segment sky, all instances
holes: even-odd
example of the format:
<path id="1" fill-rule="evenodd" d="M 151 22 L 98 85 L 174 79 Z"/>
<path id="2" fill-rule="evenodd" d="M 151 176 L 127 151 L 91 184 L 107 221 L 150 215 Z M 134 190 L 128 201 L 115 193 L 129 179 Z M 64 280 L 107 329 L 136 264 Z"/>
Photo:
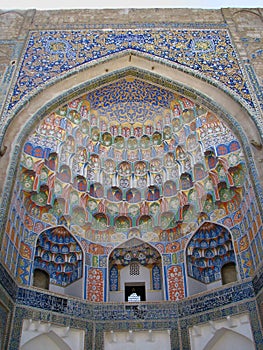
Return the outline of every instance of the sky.
<path id="1" fill-rule="evenodd" d="M 117 0 L 0 0 L 0 9 L 30 9 L 34 8 L 39 10 L 52 9 L 77 9 L 86 8 L 90 9 L 101 8 L 216 8 L 225 8 L 230 7 L 249 8 L 262 7 L 262 0 L 250 0 L 252 1 L 244 0 L 121 0 L 123 1 Z"/>

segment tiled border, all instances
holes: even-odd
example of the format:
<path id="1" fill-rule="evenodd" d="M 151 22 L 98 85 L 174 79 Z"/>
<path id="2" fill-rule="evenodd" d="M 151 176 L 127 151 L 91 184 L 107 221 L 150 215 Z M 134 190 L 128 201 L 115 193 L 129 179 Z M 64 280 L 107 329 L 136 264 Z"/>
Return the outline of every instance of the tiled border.
<path id="1" fill-rule="evenodd" d="M 189 344 L 188 328 L 195 324 L 205 323 L 211 320 L 218 320 L 230 315 L 237 315 L 243 313 L 249 313 L 257 350 L 262 350 L 262 331 L 259 319 L 259 313 L 252 281 L 247 281 L 190 297 L 179 302 L 143 303 L 138 304 L 92 303 L 81 300 L 52 293 L 28 288 L 18 288 L 17 298 L 13 297 L 16 304 L 13 327 L 8 350 L 14 350 L 18 349 L 21 333 L 23 319 L 30 318 L 63 326 L 68 325 L 73 328 L 86 330 L 86 349 L 92 349 L 95 341 L 95 350 L 103 350 L 104 340 L 103 332 L 112 330 L 119 331 L 126 331 L 130 329 L 137 331 L 144 329 L 161 330 L 171 330 L 171 350 L 189 349 Z M 0 280 L 5 282 L 6 289 L 11 288 L 11 293 L 14 297 L 13 283 L 6 284 L 6 280 L 11 278 L 3 268 L 0 271 Z M 179 344 L 179 339 L 182 343 L 182 349 Z M 259 304 L 262 298 L 259 294 Z"/>
<path id="2" fill-rule="evenodd" d="M 224 288 L 190 297 L 178 302 L 144 303 L 137 304 L 115 303 L 91 303 L 67 297 L 54 295 L 30 289 L 19 288 L 16 304 L 21 306 L 32 307 L 53 312 L 57 312 L 66 316 L 77 317 L 83 319 L 106 321 L 135 321 L 140 320 L 149 321 L 166 320 L 172 318 L 192 317 L 194 315 L 218 308 L 226 307 L 231 304 L 245 301 L 255 297 L 253 287 L 251 282 L 244 282 Z"/>

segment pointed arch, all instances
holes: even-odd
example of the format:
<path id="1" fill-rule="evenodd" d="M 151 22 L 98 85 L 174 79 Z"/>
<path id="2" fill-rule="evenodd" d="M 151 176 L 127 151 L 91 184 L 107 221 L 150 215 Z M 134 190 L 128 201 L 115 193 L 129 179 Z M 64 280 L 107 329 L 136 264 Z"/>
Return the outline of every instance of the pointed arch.
<path id="1" fill-rule="evenodd" d="M 26 342 L 21 348 L 21 350 L 31 350 L 33 349 L 46 350 L 47 348 L 51 350 L 72 350 L 70 346 L 60 337 L 54 332 L 52 331 L 48 331 L 50 332 L 40 334 Z"/>
<path id="2" fill-rule="evenodd" d="M 162 256 L 157 248 L 141 239 L 133 237 L 128 240 L 120 244 L 111 250 L 108 256 L 108 267 L 109 288 L 108 297 L 109 301 L 128 301 L 127 294 L 125 298 L 125 294 L 126 286 L 128 291 L 132 290 L 132 287 L 140 289 L 141 292 L 145 287 L 146 300 L 163 300 L 165 294 L 164 292 L 163 269 Z"/>
<path id="3" fill-rule="evenodd" d="M 216 331 L 213 337 L 206 345 L 203 350 L 218 350 L 223 349 L 221 348 L 228 349 L 232 348 L 234 349 L 251 350 L 255 349 L 254 345 L 251 339 L 239 333 L 229 329 L 227 329 L 223 327 Z"/>
<path id="4" fill-rule="evenodd" d="M 248 139 L 240 127 L 239 122 L 246 118 L 246 123 L 251 123 L 252 127 L 247 129 L 249 134 L 252 130 L 258 135 L 255 126 L 250 118 L 249 111 L 241 110 L 239 102 L 233 101 L 231 96 L 224 92 L 218 87 L 210 86 L 207 81 L 200 81 L 196 78 L 176 68 L 156 63 L 160 73 L 153 73 L 150 69 L 150 63 L 147 57 L 134 56 L 131 63 L 125 55 L 116 59 L 116 69 L 106 74 L 104 69 L 109 62 L 103 61 L 95 67 L 89 66 L 89 79 L 87 80 L 87 71 L 78 72 L 76 81 L 70 76 L 63 83 L 63 87 L 59 82 L 47 86 L 45 91 L 39 93 L 43 98 L 43 109 L 37 104 L 41 102 L 36 95 L 27 106 L 17 114 L 21 118 L 21 122 L 18 126 L 15 119 L 13 132 L 16 136 L 14 144 L 19 144 L 24 141 L 28 131 L 39 122 L 42 117 L 67 101 L 73 106 L 77 99 L 85 93 L 94 93 L 100 86 L 107 87 L 113 82 L 117 82 L 121 79 L 135 79 L 152 84 L 172 93 L 178 92 L 183 95 L 181 103 L 184 108 L 184 119 L 192 121 L 193 114 L 188 112 L 196 102 L 204 104 L 204 110 L 216 111 L 221 119 L 229 125 L 236 132 L 241 144 L 248 146 Z M 95 198 L 93 202 L 96 207 L 99 198 L 103 200 L 103 187 L 99 186 L 102 175 L 95 166 L 97 157 L 93 157 L 93 164 L 81 163 L 82 171 L 86 171 L 86 167 L 91 168 L 86 177 L 90 176 L 91 182 L 90 193 L 84 195 L 77 195 L 76 203 L 80 221 L 74 222 L 74 226 L 86 220 L 88 216 L 92 216 L 96 209 L 91 209 L 85 212 L 85 207 L 89 194 Z M 59 222 L 66 222 L 69 212 L 74 209 L 75 203 L 70 202 L 72 184 L 62 185 L 60 186 L 61 198 L 65 198 L 65 214 Z M 123 190 L 123 196 L 129 203 L 137 203 L 144 199 L 142 193 L 135 187 L 135 179 L 131 179 L 131 190 Z M 163 229 L 171 229 L 177 225 L 177 216 L 172 212 L 167 218 L 165 214 L 170 209 L 165 205 L 163 214 L 160 214 L 160 222 Z M 179 221 L 183 220 L 186 211 L 190 214 L 191 207 L 186 207 L 187 202 L 184 193 L 191 188 L 192 182 L 187 177 L 187 186 L 182 188 L 181 208 L 186 210 L 179 210 Z M 92 141 L 97 153 L 100 151 L 98 141 L 100 137 L 97 119 L 93 110 L 90 117 L 94 119 L 90 124 L 94 127 L 94 134 L 92 134 Z M 256 173 L 253 161 L 252 153 L 249 147 L 245 147 L 248 163 L 251 167 L 252 179 Z M 14 152 L 10 167 L 10 172 L 8 177 L 12 179 L 17 165 L 18 153 Z M 3 205 L 7 208 L 12 181 L 8 181 L 3 197 Z M 189 153 L 187 153 L 187 159 L 183 154 L 181 159 L 186 161 L 182 166 L 185 175 L 189 163 L 188 159 Z M 112 147 L 107 157 L 111 158 L 113 153 L 122 150 Z M 152 180 L 150 176 L 146 178 L 153 190 L 158 189 L 157 185 L 152 186 Z M 32 115 L 23 129 L 19 127 L 22 122 L 27 120 L 28 115 Z M 207 118 L 213 121 L 213 112 L 207 112 Z M 163 146 L 166 153 L 170 147 L 165 140 Z M 71 178 L 70 167 L 64 169 L 67 176 Z M 177 113 L 171 110 L 165 117 L 170 121 L 172 113 Z M 48 193 L 44 193 L 46 197 L 52 194 L 52 186 L 50 185 Z M 70 117 L 76 117 L 79 124 L 78 111 L 75 115 L 71 112 Z M 33 155 L 44 153 L 44 149 L 39 149 Z M 154 155 L 154 159 L 163 162 L 159 155 Z M 40 162 L 37 171 L 41 171 L 42 163 Z M 123 208 L 123 213 L 126 214 L 128 208 Z M 76 147 L 69 142 L 69 147 Z M 144 136 L 149 136 L 144 134 L 144 130 L 140 130 Z M 68 163 L 72 164 L 72 156 Z M 217 181 L 216 174 L 214 174 L 215 182 Z M 170 146 L 176 148 L 176 143 Z M 138 158 L 143 157 L 138 152 Z M 160 192 L 155 199 L 160 198 Z M 75 136 L 76 129 L 72 130 Z M 165 180 L 167 174 L 164 171 Z M 125 137 L 121 140 L 126 142 Z M 188 129 L 183 137 L 187 135 Z M 52 178 L 49 182 L 52 185 Z M 20 150 L 18 145 L 16 150 Z M 41 208 L 36 208 L 39 212 Z M 202 189 L 200 185 L 200 194 Z"/>
<path id="5" fill-rule="evenodd" d="M 225 264 L 224 264 L 221 269 L 222 285 L 230 283 L 237 281 L 237 277 L 236 264 L 235 262 L 229 262 Z"/>
<path id="6" fill-rule="evenodd" d="M 197 100 L 212 110 L 220 111 L 220 116 L 230 127 L 236 131 L 242 143 L 248 143 L 249 137 L 255 139 L 255 135 L 259 135 L 251 116 L 248 111 L 244 110 L 240 111 L 240 101 L 234 101 L 232 96 L 222 91 L 220 87 L 212 86 L 208 82 L 190 74 L 186 71 L 182 72 L 178 66 L 171 67 L 167 65 L 156 62 L 156 67 L 158 67 L 162 73 L 158 74 L 151 72 L 152 63 L 147 56 L 142 57 L 137 53 L 132 56 L 132 64 L 129 59 L 131 53 L 127 51 L 120 55 L 114 55 L 109 59 L 114 61 L 115 71 L 110 71 L 107 67 L 107 74 L 105 74 L 105 70 L 109 63 L 109 60 L 103 60 L 95 66 L 91 65 L 75 74 L 70 75 L 62 82 L 55 82 L 51 85 L 46 85 L 45 89 L 32 98 L 31 103 L 24 106 L 24 109 L 15 110 L 12 125 L 12 130 L 7 127 L 6 134 L 6 141 L 7 147 L 11 148 L 10 140 L 16 139 L 16 144 L 22 144 L 31 127 L 40 121 L 43 115 L 52 111 L 57 105 L 57 97 L 59 93 L 59 103 L 61 104 L 100 84 L 109 83 L 118 77 L 129 75 L 139 76 L 143 79 L 165 86 L 172 90 L 180 92 L 181 90 L 184 95 L 190 94 L 191 99 Z M 8 194 L 12 184 L 9 180 L 5 185 L 3 200 L 3 207 L 7 209 L 10 198 Z M 251 124 L 251 128 L 247 127 L 248 138 L 245 135 L 238 124 L 245 119 L 247 124 Z M 10 177 L 13 172 L 13 168 L 17 162 L 18 152 L 13 152 L 12 159 L 10 170 Z M 246 146 L 247 159 L 250 164 L 251 169 L 254 168 L 250 148 Z M 5 152 L 9 154 L 3 158 L 3 161 L 9 162 L 8 157 L 12 152 Z M 24 122 L 25 126 L 22 130 L 19 126 Z M 86 76 L 88 70 L 90 79 L 87 81 Z M 256 171 L 251 171 L 252 176 L 256 176 Z M 19 123 L 15 122 L 19 114 Z M 39 108 L 40 97 L 42 108 Z M 28 115 L 32 116 L 28 121 Z M 261 191 L 259 185 L 257 190 Z M 209 100 L 206 94 L 210 96 Z M 5 224 L 5 220 L 1 221 Z"/>
<path id="7" fill-rule="evenodd" d="M 65 226 L 57 226 L 55 227 L 46 229 L 39 234 L 37 238 L 33 263 L 33 271 L 40 270 L 49 275 L 49 285 L 51 290 L 56 290 L 63 294 L 71 294 L 77 296 L 83 296 L 83 288 L 82 281 L 84 273 L 83 263 L 84 265 L 84 254 L 81 245 Z M 74 283 L 76 287 L 74 292 L 71 287 Z"/>
<path id="8" fill-rule="evenodd" d="M 43 289 L 45 289 L 49 290 L 49 284 L 50 278 L 49 273 L 44 270 L 36 268 L 35 268 L 33 272 L 33 286 L 36 287 Z"/>
<path id="9" fill-rule="evenodd" d="M 236 259 L 231 232 L 225 227 L 216 223 L 204 221 L 189 239 L 185 252 L 186 266 L 188 279 L 188 291 L 190 295 L 193 294 L 210 289 L 210 286 L 217 285 L 222 285 L 222 267 L 229 263 L 236 265 Z"/>

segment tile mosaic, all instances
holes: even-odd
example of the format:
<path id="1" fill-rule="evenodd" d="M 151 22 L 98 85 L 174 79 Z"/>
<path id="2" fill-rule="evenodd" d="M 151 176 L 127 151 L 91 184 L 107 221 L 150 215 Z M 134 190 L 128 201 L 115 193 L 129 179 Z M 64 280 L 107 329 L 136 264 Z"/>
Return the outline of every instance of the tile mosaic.
<path id="1" fill-rule="evenodd" d="M 16 282 L 15 282 L 2 264 L 0 261 L 0 280 L 3 287 L 13 300 L 14 299 L 15 299 L 17 294 L 18 288 Z"/>
<path id="2" fill-rule="evenodd" d="M 202 161 L 198 147 L 192 148 L 189 134 L 193 132 L 193 125 L 185 119 L 183 131 L 174 133 L 177 141 L 171 146 L 168 128 L 157 129 L 157 119 L 152 118 L 152 113 L 159 113 L 168 108 L 173 97 L 172 82 L 165 81 L 167 89 L 152 88 L 149 103 L 147 94 L 141 98 L 148 103 L 141 112 L 141 101 L 136 101 L 136 108 L 130 112 L 135 103 L 123 102 L 126 97 L 112 94 L 115 84 L 108 78 L 103 91 L 97 89 L 102 81 L 94 82 L 93 90 L 88 95 L 93 112 L 100 112 L 100 124 L 94 124 L 91 117 L 87 126 L 79 116 L 86 118 L 85 104 L 72 100 L 67 106 L 66 117 L 62 114 L 55 120 L 47 120 L 25 146 L 22 176 L 18 181 L 3 244 L 7 251 L 5 264 L 9 270 L 15 272 L 15 260 L 19 261 L 16 273 L 20 284 L 29 285 L 37 235 L 49 226 L 63 225 L 73 231 L 85 253 L 86 288 L 85 297 L 91 301 L 103 301 L 107 276 L 107 253 L 119 242 L 133 236 L 152 240 L 161 253 L 165 267 L 165 277 L 170 276 L 169 300 L 180 286 L 181 301 L 135 305 L 96 304 L 19 287 L 0 264 L 0 279 L 4 289 L 17 303 L 15 317 L 19 320 L 14 326 L 9 349 L 18 349 L 22 318 L 34 317 L 64 325 L 68 318 L 74 327 L 87 329 L 86 344 L 87 349 L 95 348 L 92 342 L 93 330 L 89 321 L 94 322 L 97 350 L 103 349 L 103 330 L 118 329 L 171 329 L 172 349 L 189 349 L 188 327 L 196 322 L 201 323 L 246 311 L 250 312 L 256 348 L 260 349 L 262 338 L 255 301 L 256 295 L 260 300 L 263 281 L 261 264 L 262 252 L 261 221 L 257 206 L 253 206 L 255 195 L 244 174 L 241 164 L 240 144 L 228 132 L 213 146 L 214 152 L 201 164 L 192 168 L 191 174 L 160 186 L 167 171 L 157 177 L 158 164 L 148 159 L 161 158 L 169 174 L 169 160 L 181 161 L 180 166 L 186 170 L 190 164 L 180 144 L 188 144 L 193 159 Z M 163 23 L 160 27 L 140 25 L 140 30 L 119 25 L 108 31 L 98 25 L 93 28 L 86 26 L 78 30 L 68 29 L 30 32 L 24 51 L 14 89 L 10 96 L 8 118 L 36 93 L 66 76 L 104 59 L 127 52 L 145 56 L 151 60 L 171 64 L 228 91 L 250 111 L 257 110 L 257 103 L 252 96 L 249 83 L 254 86 L 256 97 L 262 107 L 261 87 L 251 66 L 247 65 L 243 71 L 225 25 L 189 26 L 184 28 L 174 25 L 167 32 L 168 24 Z M 198 223 L 209 220 L 215 221 L 231 231 L 242 282 L 235 285 L 184 299 L 184 249 L 190 241 L 190 232 L 196 232 L 197 225 L 190 226 L 191 215 L 199 208 L 201 196 L 195 200 L 196 191 L 200 196 L 204 187 L 212 184 L 204 182 L 204 163 L 209 168 L 213 187 L 217 181 L 227 184 L 207 191 L 204 218 L 198 216 Z M 97 169 L 97 162 L 102 160 L 99 155 L 107 153 L 107 157 L 111 158 L 112 152 L 122 158 L 115 165 L 121 190 L 106 192 L 111 206 L 99 194 L 103 189 L 100 183 L 102 175 Z M 59 156 L 70 155 L 74 166 L 71 170 L 66 161 L 57 170 L 56 191 L 60 184 L 61 201 L 58 206 L 55 196 L 53 174 L 58 158 L 51 153 L 66 144 Z M 118 136 L 113 128 L 104 130 L 103 118 L 107 114 L 111 121 L 146 124 L 142 126 L 118 128 Z M 249 147 L 245 140 L 244 148 L 259 199 L 262 193 Z M 127 183 L 134 180 L 142 190 L 152 177 L 156 183 L 151 189 L 127 192 Z M 201 124 L 198 133 L 203 133 L 202 143 L 209 149 L 214 139 L 205 130 L 198 116 L 195 121 Z M 148 237 L 147 233 L 153 222 L 156 226 L 163 225 L 168 221 L 170 226 Z M 137 78 L 137 89 L 145 92 L 147 87 L 139 70 L 132 76 Z M 47 131 L 50 127 L 60 139 L 60 145 L 53 140 L 46 141 Z M 16 146 L 11 164 L 11 170 L 16 168 L 20 148 Z M 189 111 L 193 107 L 190 100 L 181 99 L 180 104 Z M 231 189 L 236 186 L 247 192 L 243 199 Z M 171 214 L 166 208 L 172 211 L 177 221 L 185 220 L 182 225 L 175 226 Z M 174 199 L 178 186 L 182 189 L 179 204 Z M 9 84 L 13 71 L 9 70 L 4 77 L 4 82 Z M 133 91 L 126 80 L 123 91 L 129 95 Z M 159 285 L 160 277 L 157 270 L 153 277 L 155 287 Z M 116 227 L 117 235 L 104 227 L 109 223 Z M 119 113 L 112 109 L 112 101 L 118 99 Z M 147 199 L 148 203 L 138 206 L 137 198 Z M 129 206 L 116 204 L 129 197 Z M 114 275 L 111 280 L 111 288 L 118 288 Z M 50 116 L 48 106 L 44 106 L 47 112 L 35 118 Z M 101 94 L 106 97 L 107 103 L 99 105 Z M 70 266 L 64 261 L 63 269 L 70 274 Z M 193 179 L 197 180 L 198 189 L 192 190 Z M 88 202 L 83 193 L 88 191 L 92 198 Z M 140 163 L 133 163 L 135 149 Z M 242 135 L 241 126 L 234 122 L 236 129 Z M 48 251 L 43 260 L 47 261 L 52 258 Z M 261 131 L 263 122 L 258 119 L 256 123 Z M 159 137 L 165 152 L 160 154 Z M 4 207 L 8 200 L 6 190 L 3 201 Z M 112 149 L 108 150 L 108 142 L 115 142 Z M 203 251 L 198 245 L 196 253 L 203 255 Z M 60 210 L 62 204 L 66 215 L 62 217 Z M 13 177 L 12 170 L 8 175 L 11 185 Z M 158 201 L 164 192 L 167 200 Z M 125 145 L 125 153 L 120 152 L 123 141 Z M 85 135 L 85 126 L 93 131 Z M 37 246 L 44 249 L 47 240 Z M 196 96 L 194 91 L 188 90 L 187 94 Z M 231 242 L 230 232 L 229 237 L 222 245 Z M 173 178 L 178 173 L 178 169 L 173 169 Z M 155 209 L 151 202 L 158 203 L 159 207 Z M 205 127 L 215 131 L 208 122 Z M 89 135 L 92 144 L 85 143 Z M 94 225 L 92 230 L 83 223 Z M 74 152 L 67 152 L 73 144 Z M 163 215 L 155 215 L 161 208 Z M 116 206 L 121 215 L 116 217 Z M 45 133 L 45 138 L 39 137 L 39 133 Z M 172 111 L 174 117 L 177 111 L 175 107 Z M 180 273 L 180 284 L 176 279 Z M 181 88 L 182 96 L 187 93 Z M 5 118 L 3 125 L 10 122 Z M 244 280 L 253 277 L 252 282 Z M 68 183 L 73 188 L 69 192 Z M 3 218 L 4 208 L 0 208 Z M 139 142 L 141 149 L 136 151 Z M 149 106 L 153 100 L 155 106 Z M 79 124 L 83 132 L 77 129 Z M 72 221 L 70 228 L 69 215 Z M 185 241 L 180 240 L 185 235 Z"/>
<path id="3" fill-rule="evenodd" d="M 248 105 L 253 106 L 253 104 L 244 75 L 240 67 L 229 33 L 226 29 L 211 29 L 173 29 L 169 31 L 158 29 L 153 29 L 99 30 L 81 30 L 47 31 L 31 32 L 27 44 L 17 78 L 17 82 L 8 108 L 14 107 L 21 98 L 35 91 L 39 91 L 43 85 L 68 72 L 73 71 L 90 62 L 118 53 L 122 53 L 126 50 L 131 50 L 155 58 L 173 62 L 194 72 L 209 79 L 214 80 L 215 84 L 221 84 L 240 96 Z M 227 71 L 231 71 L 231 79 L 227 79 Z M 29 70 L 35 74 L 28 75 Z"/>

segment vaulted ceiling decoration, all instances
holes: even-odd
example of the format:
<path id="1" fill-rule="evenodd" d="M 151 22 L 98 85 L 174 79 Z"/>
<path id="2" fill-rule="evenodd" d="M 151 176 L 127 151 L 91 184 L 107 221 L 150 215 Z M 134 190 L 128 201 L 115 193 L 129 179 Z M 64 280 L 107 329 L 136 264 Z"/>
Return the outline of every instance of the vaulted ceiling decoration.
<path id="1" fill-rule="evenodd" d="M 21 161 L 19 185 L 24 206 L 30 220 L 36 218 L 45 224 L 64 225 L 73 232 L 94 241 L 107 242 L 120 242 L 133 235 L 152 241 L 173 240 L 191 231 L 205 220 L 222 220 L 239 209 L 243 195 L 243 188 L 246 176 L 242 151 L 239 143 L 232 131 L 214 114 L 185 97 L 161 87 L 132 76 L 126 77 L 96 89 L 67 103 L 45 117 L 25 142 Z"/>

